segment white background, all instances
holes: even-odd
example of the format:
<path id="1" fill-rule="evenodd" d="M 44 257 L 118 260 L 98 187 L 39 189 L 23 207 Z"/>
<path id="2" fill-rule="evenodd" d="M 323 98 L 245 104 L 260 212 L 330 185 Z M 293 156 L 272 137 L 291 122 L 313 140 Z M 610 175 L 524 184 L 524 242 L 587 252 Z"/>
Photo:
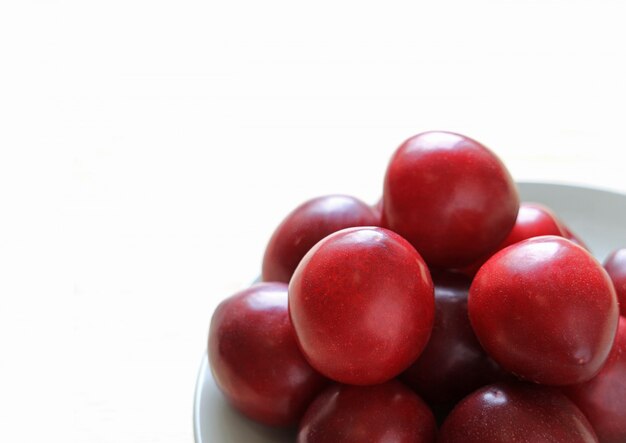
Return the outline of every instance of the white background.
<path id="1" fill-rule="evenodd" d="M 52 441 L 101 442 L 187 442 L 192 440 L 191 411 L 193 390 L 213 308 L 223 298 L 250 282 L 258 274 L 264 246 L 276 223 L 297 204 L 310 197 L 333 192 L 353 194 L 369 202 L 377 201 L 387 160 L 400 141 L 422 130 L 447 128 L 481 140 L 501 156 L 517 179 L 575 182 L 626 191 L 623 160 L 626 89 L 624 1 L 530 0 L 407 2 L 368 2 L 88 0 L 5 0 L 0 5 L 0 440 L 16 442 Z"/>

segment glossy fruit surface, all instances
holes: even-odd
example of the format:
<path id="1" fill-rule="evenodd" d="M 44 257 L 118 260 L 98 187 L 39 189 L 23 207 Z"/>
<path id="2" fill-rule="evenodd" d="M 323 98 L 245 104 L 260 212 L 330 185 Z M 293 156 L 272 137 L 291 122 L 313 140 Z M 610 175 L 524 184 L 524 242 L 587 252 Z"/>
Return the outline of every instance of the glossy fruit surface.
<path id="1" fill-rule="evenodd" d="M 351 228 L 332 234 L 320 242 L 304 257 L 293 276 L 289 286 L 289 310 L 301 349 L 312 366 L 331 379 L 344 383 L 362 385 L 381 383 L 397 375 L 409 366 L 422 351 L 431 333 L 434 317 L 433 285 L 428 269 L 420 256 L 408 242 L 394 232 L 381 228 Z"/>
<path id="2" fill-rule="evenodd" d="M 507 443 L 511 442 L 526 443 L 593 443 L 598 441 L 594 431 L 582 412 L 564 395 L 552 388 L 520 383 L 500 383 L 482 388 L 461 401 L 448 416 L 442 426 L 438 443 Z"/>
<path id="3" fill-rule="evenodd" d="M 412 388 L 438 413 L 447 413 L 461 399 L 481 386 L 499 381 L 505 376 L 502 370 L 485 352 L 480 345 L 470 325 L 467 309 L 467 300 L 471 279 L 459 274 L 442 273 L 433 275 L 435 286 L 435 321 L 431 337 L 426 347 L 418 359 L 402 375 L 402 379 Z"/>
<path id="4" fill-rule="evenodd" d="M 542 204 L 529 202 L 522 202 L 520 206 L 515 224 L 513 228 L 502 243 L 499 248 L 500 249 L 527 239 L 539 236 L 548 235 L 564 236 L 564 232 L 558 219 L 551 209 Z"/>
<path id="5" fill-rule="evenodd" d="M 610 276 L 615 288 L 620 306 L 620 311 L 622 316 L 626 316 L 626 248 L 622 248 L 614 251 L 608 256 L 604 263 L 604 266 Z"/>
<path id="6" fill-rule="evenodd" d="M 223 301 L 213 315 L 210 328 L 208 350 L 210 364 L 216 384 L 233 406 L 248 417 L 269 425 L 284 426 L 296 424 L 313 398 L 328 382 L 308 364 L 298 348 L 287 311 L 287 285 L 282 283 L 259 283 Z"/>
<path id="7" fill-rule="evenodd" d="M 561 225 L 561 223 L 553 212 L 547 207 L 537 203 L 521 202 L 515 224 L 510 232 L 500 245 L 499 245 L 494 253 L 506 247 L 524 240 L 535 237 L 545 235 L 554 235 L 566 237 Z M 461 271 L 468 276 L 474 276 L 482 264 L 487 261 L 489 257 L 484 257 Z"/>
<path id="8" fill-rule="evenodd" d="M 312 199 L 299 206 L 284 219 L 273 234 L 268 244 L 264 255 L 262 269 L 262 277 L 264 281 L 278 281 L 288 283 L 293 273 L 303 256 L 320 240 L 332 233 L 345 228 L 359 226 L 377 226 L 380 222 L 380 215 L 376 213 L 374 209 L 360 200 L 353 197 L 342 195 L 330 195 Z"/>
<path id="9" fill-rule="evenodd" d="M 343 385 L 333 385 L 319 395 L 310 406 L 302 420 L 297 439 L 298 443 L 429 443 L 435 442 L 436 427 L 432 413 L 419 397 L 400 382 L 393 380 L 380 385 L 362 387 Z"/>
<path id="10" fill-rule="evenodd" d="M 456 268 L 468 265 L 494 251 L 508 234 L 515 222 L 519 206 L 519 199 L 515 185 L 502 162 L 489 150 L 478 142 L 462 135 L 446 132 L 426 132 L 407 139 L 397 150 L 390 161 L 385 177 L 383 197 L 383 225 L 400 234 L 414 245 L 430 266 L 445 268 Z"/>
<path id="11" fill-rule="evenodd" d="M 495 254 L 479 269 L 470 289 L 468 308 L 471 324 L 482 346 L 503 368 L 530 381 L 551 385 L 565 385 L 579 383 L 590 379 L 599 371 L 609 354 L 617 330 L 618 312 L 616 295 L 608 275 L 597 261 L 584 249 L 561 237 L 542 236 L 520 242 Z"/>
<path id="12" fill-rule="evenodd" d="M 564 392 L 573 400 L 589 420 L 596 432 L 601 443 L 621 443 L 626 442 L 626 318 L 621 317 L 617 337 L 610 355 L 606 363 L 596 377 L 585 383 L 564 388 Z"/>
<path id="13" fill-rule="evenodd" d="M 583 241 L 581 237 L 572 231 L 565 223 L 561 222 L 561 227 L 563 231 L 564 235 L 564 237 L 587 250 L 590 251 L 590 249 L 587 244 Z"/>

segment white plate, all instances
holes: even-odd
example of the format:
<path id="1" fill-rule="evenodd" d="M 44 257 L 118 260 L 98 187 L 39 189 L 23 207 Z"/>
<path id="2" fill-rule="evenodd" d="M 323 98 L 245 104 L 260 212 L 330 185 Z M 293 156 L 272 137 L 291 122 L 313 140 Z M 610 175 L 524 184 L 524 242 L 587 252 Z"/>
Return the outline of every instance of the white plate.
<path id="1" fill-rule="evenodd" d="M 595 189 L 574 186 L 540 183 L 520 183 L 519 188 L 522 201 L 530 201 L 543 203 L 552 208 L 567 225 L 586 242 L 598 259 L 603 260 L 610 251 L 618 247 L 626 247 L 626 195 Z M 295 432 L 271 429 L 257 424 L 241 416 L 226 403 L 213 382 L 206 355 L 202 359 L 196 386 L 193 416 L 196 443 L 260 443 L 295 442 Z"/>

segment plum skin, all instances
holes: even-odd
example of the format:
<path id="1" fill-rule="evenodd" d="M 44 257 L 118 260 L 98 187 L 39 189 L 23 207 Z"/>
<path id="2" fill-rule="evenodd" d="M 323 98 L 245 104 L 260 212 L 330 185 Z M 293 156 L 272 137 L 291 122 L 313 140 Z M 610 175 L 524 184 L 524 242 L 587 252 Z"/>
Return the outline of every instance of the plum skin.
<path id="1" fill-rule="evenodd" d="M 229 402 L 239 411 L 253 420 L 272 426 L 290 426 L 296 424 L 315 395 L 328 384 L 328 380 L 323 377 L 308 364 L 298 348 L 288 313 L 287 284 L 282 283 L 259 283 L 239 292 L 222 302 L 214 312 L 210 326 L 208 345 L 208 355 L 213 376 L 217 386 Z"/>
<path id="2" fill-rule="evenodd" d="M 393 154 L 385 175 L 383 194 L 383 226 L 396 232 L 408 240 L 420 253 L 429 266 L 441 268 L 461 268 L 491 254 L 505 238 L 515 223 L 519 207 L 519 198 L 515 184 L 505 166 L 495 154 L 478 142 L 466 136 L 449 132 L 432 131 L 419 134 L 408 139 Z"/>
<path id="3" fill-rule="evenodd" d="M 621 248 L 614 251 L 605 259 L 604 266 L 614 284 L 620 305 L 620 311 L 622 316 L 626 316 L 626 248 Z"/>
<path id="4" fill-rule="evenodd" d="M 563 392 L 577 405 L 590 421 L 602 443 L 621 443 L 626 442 L 626 317 L 620 317 L 618 333 L 609 358 L 601 370 L 593 379 L 581 384 L 564 387 Z"/>
<path id="5" fill-rule="evenodd" d="M 410 365 L 421 353 L 431 334 L 434 318 L 434 304 L 433 285 L 428 268 L 416 250 L 405 240 L 394 232 L 381 228 L 367 227 L 345 229 L 330 235 L 321 241 L 303 258 L 289 283 L 289 310 L 300 347 L 310 364 L 324 375 L 341 383 L 364 385 L 381 383 L 396 376 Z"/>
<path id="6" fill-rule="evenodd" d="M 280 224 L 275 230 L 269 241 L 264 254 L 262 265 L 262 281 L 276 281 L 288 283 L 299 262 L 304 256 L 316 243 L 332 233 L 345 228 L 360 226 L 378 226 L 380 222 L 380 214 L 373 208 L 355 197 L 344 195 L 328 195 L 311 199 L 302 204 L 292 211 Z"/>
<path id="7" fill-rule="evenodd" d="M 461 274 L 439 272 L 432 275 L 435 286 L 435 303 L 436 307 L 435 322 L 430 340 L 419 358 L 402 374 L 401 379 L 421 396 L 431 407 L 437 416 L 445 416 L 458 401 L 478 388 L 485 385 L 513 377 L 507 374 L 488 356 L 479 343 L 470 324 L 467 308 L 467 302 L 471 279 Z"/>
<path id="8" fill-rule="evenodd" d="M 409 443 L 433 443 L 436 435 L 436 426 L 432 412 L 418 396 L 396 379 L 382 384 L 364 387 L 343 385 L 333 385 L 321 393 L 312 403 L 302 419 L 296 443 L 358 443 L 367 442 L 376 443 L 380 442 Z"/>
<path id="9" fill-rule="evenodd" d="M 594 443 L 598 442 L 595 432 L 586 417 L 566 396 L 555 389 L 536 385 L 509 382 L 496 384 L 484 387 L 469 395 L 458 404 L 446 419 L 441 428 L 438 443 L 500 443 L 504 442 L 561 443 Z"/>
<path id="10" fill-rule="evenodd" d="M 491 357 L 505 369 L 527 380 L 548 385 L 564 385 L 580 383 L 590 379 L 601 369 L 609 354 L 617 329 L 619 315 L 616 294 L 608 275 L 594 257 L 581 247 L 564 238 L 555 236 L 541 236 L 522 241 L 500 251 L 493 256 L 481 267 L 472 283 L 468 303 L 470 322 L 481 344 Z"/>

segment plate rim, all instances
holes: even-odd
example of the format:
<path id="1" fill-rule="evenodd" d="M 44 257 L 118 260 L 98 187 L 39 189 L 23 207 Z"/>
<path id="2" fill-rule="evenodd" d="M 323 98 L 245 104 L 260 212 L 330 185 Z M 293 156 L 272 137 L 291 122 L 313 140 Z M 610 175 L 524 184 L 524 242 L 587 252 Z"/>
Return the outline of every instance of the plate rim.
<path id="1" fill-rule="evenodd" d="M 200 419 L 200 406 L 202 394 L 204 377 L 208 366 L 208 358 L 206 350 L 204 350 L 199 370 L 196 379 L 194 392 L 193 411 L 193 431 L 195 443 L 201 443 L 200 436 L 201 438 Z"/>
<path id="2" fill-rule="evenodd" d="M 594 191 L 611 194 L 617 196 L 626 197 L 626 189 L 622 190 L 617 189 L 600 185 L 590 185 L 578 182 L 558 181 L 560 180 L 550 181 L 544 181 L 539 179 L 535 180 L 530 179 L 526 180 L 515 181 L 516 185 L 526 186 L 533 185 L 545 185 L 562 188 L 568 188 L 576 190 Z"/>

